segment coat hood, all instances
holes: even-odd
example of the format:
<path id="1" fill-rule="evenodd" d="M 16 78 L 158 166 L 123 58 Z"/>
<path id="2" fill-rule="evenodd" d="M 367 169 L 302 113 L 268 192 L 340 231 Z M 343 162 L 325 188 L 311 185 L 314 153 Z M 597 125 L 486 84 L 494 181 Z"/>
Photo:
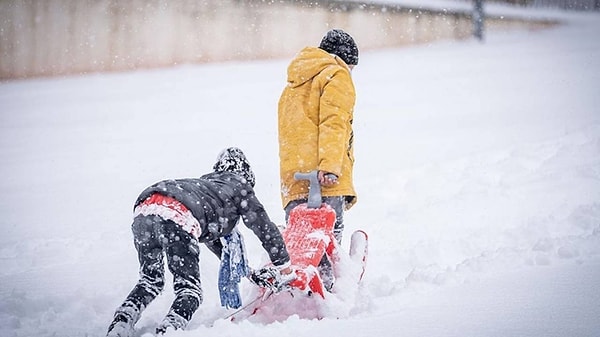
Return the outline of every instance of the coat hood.
<path id="1" fill-rule="evenodd" d="M 348 69 L 348 66 L 337 56 L 329 53 L 322 49 L 315 47 L 306 47 L 294 58 L 288 67 L 287 74 L 288 78 L 287 79 L 288 85 L 292 87 L 297 87 L 312 79 L 326 68 L 332 66 L 341 66 Z"/>

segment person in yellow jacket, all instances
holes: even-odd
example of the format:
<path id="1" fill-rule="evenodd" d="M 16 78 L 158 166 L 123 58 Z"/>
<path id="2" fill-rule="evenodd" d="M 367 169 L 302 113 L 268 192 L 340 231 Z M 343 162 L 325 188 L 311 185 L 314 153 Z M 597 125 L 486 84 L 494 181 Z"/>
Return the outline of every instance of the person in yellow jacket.
<path id="1" fill-rule="evenodd" d="M 322 187 L 323 202 L 328 204 L 336 211 L 335 237 L 341 244 L 343 228 L 343 213 L 356 203 L 357 198 L 353 183 L 353 112 L 356 96 L 351 74 L 352 69 L 358 64 L 358 48 L 353 38 L 343 30 L 334 29 L 327 32 L 318 47 L 306 47 L 292 60 L 287 69 L 287 85 L 282 92 L 278 106 L 278 119 L 281 195 L 287 221 L 290 211 L 296 206 L 307 201 L 308 195 L 308 181 L 295 181 L 294 173 L 318 170 L 319 181 Z M 324 258 L 321 264 L 332 279 L 330 266 Z M 327 289 L 331 287 L 333 281 L 323 277 Z"/>

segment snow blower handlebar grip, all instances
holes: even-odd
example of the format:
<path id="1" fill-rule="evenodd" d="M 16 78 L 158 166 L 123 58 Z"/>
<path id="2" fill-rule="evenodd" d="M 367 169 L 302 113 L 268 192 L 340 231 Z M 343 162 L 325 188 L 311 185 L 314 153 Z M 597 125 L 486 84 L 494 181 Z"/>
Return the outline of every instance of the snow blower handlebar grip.
<path id="1" fill-rule="evenodd" d="M 309 180 L 309 189 L 308 204 L 308 208 L 320 208 L 322 200 L 321 199 L 321 188 L 320 184 L 318 180 L 318 172 L 319 171 L 315 170 L 308 173 L 295 172 L 294 177 L 297 180 Z"/>

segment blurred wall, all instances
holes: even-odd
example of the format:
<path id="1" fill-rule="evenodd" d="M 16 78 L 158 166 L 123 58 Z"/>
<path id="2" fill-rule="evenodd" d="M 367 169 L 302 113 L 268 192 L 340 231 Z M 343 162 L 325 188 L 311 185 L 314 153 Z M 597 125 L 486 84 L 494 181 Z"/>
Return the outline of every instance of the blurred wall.
<path id="1" fill-rule="evenodd" d="M 408 45 L 442 39 L 463 39 L 472 36 L 471 12 L 440 12 L 408 8 L 396 5 L 378 5 L 344 1 L 322 0 L 316 6 L 313 1 L 269 0 L 0 0 L 0 79 L 61 75 L 170 66 L 178 64 L 283 57 L 290 57 L 306 45 L 316 45 L 329 28 L 343 28 L 353 35 L 361 50 Z M 551 23 L 525 21 L 517 19 L 487 17 L 486 30 L 543 26 Z"/>

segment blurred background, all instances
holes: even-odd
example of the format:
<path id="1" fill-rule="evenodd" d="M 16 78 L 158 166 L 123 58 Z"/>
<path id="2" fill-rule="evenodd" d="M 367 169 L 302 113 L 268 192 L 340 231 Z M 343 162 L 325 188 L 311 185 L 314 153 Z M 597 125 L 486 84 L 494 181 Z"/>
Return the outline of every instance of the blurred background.
<path id="1" fill-rule="evenodd" d="M 0 0 L 0 80 L 35 77 L 155 68 L 181 64 L 289 57 L 306 45 L 316 45 L 327 29 L 342 28 L 351 33 L 363 50 L 420 44 L 443 39 L 464 39 L 475 36 L 483 41 L 482 31 L 514 29 L 534 29 L 543 28 L 557 23 L 540 15 L 523 15 L 521 10 L 511 12 L 509 8 L 540 7 L 600 11 L 600 0 L 503 0 L 489 1 L 477 0 L 384 0 L 380 1 L 288 0 L 61 0 Z M 504 6 L 501 11 L 494 10 L 494 6 Z"/>

